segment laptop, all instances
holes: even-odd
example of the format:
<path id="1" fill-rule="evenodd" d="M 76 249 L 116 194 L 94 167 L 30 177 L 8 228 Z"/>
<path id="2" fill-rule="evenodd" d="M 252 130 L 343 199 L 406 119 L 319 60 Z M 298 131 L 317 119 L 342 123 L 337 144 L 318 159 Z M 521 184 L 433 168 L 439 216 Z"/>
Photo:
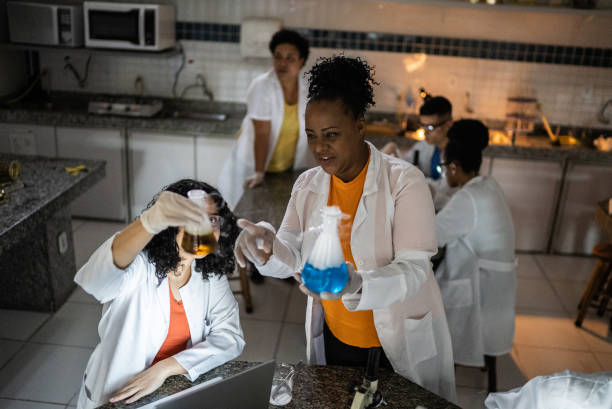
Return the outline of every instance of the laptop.
<path id="1" fill-rule="evenodd" d="M 275 360 L 270 360 L 225 378 L 218 377 L 142 406 L 140 409 L 243 409 L 268 409 L 275 364 Z"/>

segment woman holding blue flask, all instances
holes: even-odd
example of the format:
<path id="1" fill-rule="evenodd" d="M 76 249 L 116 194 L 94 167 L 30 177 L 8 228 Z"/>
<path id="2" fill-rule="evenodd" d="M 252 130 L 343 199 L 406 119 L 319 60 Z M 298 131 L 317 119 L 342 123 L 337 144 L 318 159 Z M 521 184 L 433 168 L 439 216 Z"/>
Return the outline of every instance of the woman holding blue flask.
<path id="1" fill-rule="evenodd" d="M 365 366 L 369 347 L 382 347 L 381 366 L 389 365 L 397 373 L 450 400 L 455 400 L 454 372 L 451 342 L 439 289 L 432 272 L 430 258 L 437 251 L 434 208 L 423 174 L 412 165 L 381 153 L 364 139 L 366 109 L 373 104 L 373 70 L 364 60 L 342 56 L 320 59 L 310 72 L 309 99 L 305 115 L 306 131 L 309 148 L 320 166 L 304 172 L 295 182 L 283 221 L 277 233 L 269 223 L 238 220 L 243 229 L 234 248 L 238 263 L 244 265 L 246 259 L 252 260 L 263 275 L 281 278 L 295 276 L 308 296 L 306 319 L 307 356 L 309 363 Z M 311 268 L 322 270 L 344 266 L 322 266 L 320 261 L 313 260 L 325 220 L 334 212 L 328 206 L 337 206 L 346 217 L 340 220 L 338 231 L 347 277 L 345 286 L 318 292 L 307 278 Z"/>

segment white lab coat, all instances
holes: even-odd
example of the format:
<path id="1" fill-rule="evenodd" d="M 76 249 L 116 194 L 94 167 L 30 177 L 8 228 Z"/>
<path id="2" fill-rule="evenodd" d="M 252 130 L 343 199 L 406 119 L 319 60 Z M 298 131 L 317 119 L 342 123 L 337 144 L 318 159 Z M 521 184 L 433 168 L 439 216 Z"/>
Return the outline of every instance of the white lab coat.
<path id="1" fill-rule="evenodd" d="M 456 188 L 450 188 L 443 174 L 439 179 L 435 180 L 431 178 L 431 161 L 435 150 L 435 146 L 428 143 L 424 140 L 416 142 L 402 159 L 418 167 L 424 174 L 431 191 L 434 203 L 434 207 L 436 211 L 440 211 L 444 207 L 451 197 L 458 189 Z M 417 164 L 415 161 L 416 152 L 419 152 Z"/>
<path id="2" fill-rule="evenodd" d="M 170 308 L 169 284 L 166 277 L 158 286 L 155 268 L 141 252 L 125 270 L 117 268 L 112 261 L 111 247 L 114 235 L 101 245 L 75 276 L 75 282 L 104 305 L 98 328 L 100 339 L 87 364 L 77 405 L 81 409 L 95 408 L 105 403 L 135 375 L 149 367 L 164 341 L 168 332 Z M 186 376 L 193 381 L 200 375 L 240 355 L 245 344 L 239 320 L 239 309 L 226 277 L 212 277 L 205 281 L 200 273 L 194 270 L 194 262 L 190 281 L 179 290 L 185 310 L 191 336 L 187 349 L 173 356 L 187 372 Z"/>
<path id="3" fill-rule="evenodd" d="M 492 177 L 477 176 L 464 185 L 451 199 L 441 212 L 436 215 L 436 232 L 439 247 L 446 246 L 446 255 L 435 274 L 439 282 L 453 344 L 453 354 L 456 363 L 473 366 L 484 366 L 484 355 L 500 356 L 511 351 L 514 333 L 514 313 L 516 290 L 516 275 L 514 229 L 510 212 L 501 189 Z"/>
<path id="4" fill-rule="evenodd" d="M 439 290 L 431 269 L 430 257 L 437 250 L 434 229 L 434 212 L 431 198 L 422 174 L 417 168 L 401 160 L 382 154 L 370 144 L 370 160 L 363 191 L 354 219 L 351 236 L 351 247 L 357 269 L 363 278 L 362 293 L 343 296 L 345 307 L 350 310 L 373 310 L 375 327 L 382 346 L 394 369 L 397 373 L 452 401 L 455 397 L 454 370 L 450 337 Z M 274 241 L 273 255 L 265 265 L 257 267 L 262 274 L 281 278 L 285 278 L 302 269 L 318 235 L 316 228 L 322 224 L 321 209 L 327 205 L 329 192 L 330 175 L 318 167 L 302 173 L 296 182 L 282 223 Z M 324 313 L 322 304 L 309 296 L 305 322 L 308 362 L 315 364 L 325 364 L 323 332 Z M 264 222 L 261 224 L 273 230 L 272 226 Z"/>
<path id="5" fill-rule="evenodd" d="M 485 399 L 486 409 L 612 409 L 612 371 L 588 374 L 566 370 L 549 376 L 538 376 L 530 380 L 523 386 L 506 392 L 492 393 Z"/>
<path id="6" fill-rule="evenodd" d="M 243 184 L 246 178 L 255 173 L 255 161 L 254 146 L 255 136 L 253 120 L 271 121 L 270 139 L 266 161 L 266 170 L 276 146 L 284 117 L 284 98 L 282 88 L 274 69 L 255 78 L 249 87 L 247 95 L 247 113 L 242 123 L 239 136 L 228 159 L 225 163 L 220 175 L 218 185 L 219 190 L 231 209 L 235 207 L 243 193 Z M 307 98 L 307 84 L 301 72 L 298 78 L 298 110 L 299 132 L 294 163 L 294 169 L 305 169 L 315 165 L 314 159 L 308 149 L 304 121 Z"/>

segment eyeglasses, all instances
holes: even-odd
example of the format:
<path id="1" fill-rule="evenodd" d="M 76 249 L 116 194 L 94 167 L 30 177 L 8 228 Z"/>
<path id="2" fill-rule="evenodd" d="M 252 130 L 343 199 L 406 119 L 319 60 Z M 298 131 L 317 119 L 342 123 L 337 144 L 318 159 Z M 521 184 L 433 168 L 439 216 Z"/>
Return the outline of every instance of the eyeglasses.
<path id="1" fill-rule="evenodd" d="M 445 175 L 445 168 L 449 166 L 452 163 L 450 162 L 440 162 L 436 169 L 440 175 Z"/>
<path id="2" fill-rule="evenodd" d="M 436 129 L 450 120 L 450 118 L 448 118 L 436 124 L 423 124 L 421 123 L 419 124 L 422 129 L 427 132 L 432 132 Z"/>

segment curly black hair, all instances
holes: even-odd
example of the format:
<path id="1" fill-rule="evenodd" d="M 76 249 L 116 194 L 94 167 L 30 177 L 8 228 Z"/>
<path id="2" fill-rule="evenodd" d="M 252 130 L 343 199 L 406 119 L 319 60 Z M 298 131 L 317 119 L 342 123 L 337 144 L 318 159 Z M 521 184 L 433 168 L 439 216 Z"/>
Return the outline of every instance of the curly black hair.
<path id="1" fill-rule="evenodd" d="M 147 205 L 146 209 L 150 208 L 157 200 L 161 192 L 168 191 L 187 197 L 188 190 L 197 189 L 204 190 L 215 201 L 221 221 L 219 241 L 215 251 L 201 259 L 196 259 L 195 270 L 202 273 L 203 279 L 207 279 L 214 274 L 219 276 L 233 272 L 235 265 L 233 251 L 235 242 L 239 233 L 239 229 L 236 223 L 236 218 L 227 205 L 218 190 L 206 183 L 190 179 L 182 179 L 163 188 Z M 153 237 L 145 247 L 144 251 L 149 261 L 156 266 L 156 275 L 160 282 L 180 264 L 179 249 L 175 239 L 178 233 L 178 227 L 168 227 Z"/>
<path id="2" fill-rule="evenodd" d="M 353 58 L 342 55 L 335 55 L 329 58 L 321 57 L 307 74 L 310 78 L 308 97 L 309 101 L 334 100 L 341 100 L 356 119 L 364 116 L 368 107 L 375 106 L 373 85 L 380 85 L 374 79 L 374 69 L 364 60 L 358 57 Z"/>
<path id="3" fill-rule="evenodd" d="M 269 50 L 273 55 L 276 48 L 279 44 L 289 44 L 295 46 L 298 50 L 301 58 L 303 58 L 305 63 L 308 58 L 309 54 L 309 44 L 308 40 L 297 32 L 292 30 L 285 29 L 281 29 L 273 35 L 269 43 Z"/>
<path id="4" fill-rule="evenodd" d="M 419 111 L 420 115 L 440 115 L 438 116 L 451 115 L 452 113 L 452 105 L 448 99 L 442 96 L 427 96 L 425 99 L 424 104 L 421 106 Z"/>
<path id="5" fill-rule="evenodd" d="M 489 132 L 487 127 L 480 121 L 471 119 L 463 119 L 453 123 L 447 134 L 449 141 L 444 150 L 445 162 L 449 163 L 454 161 L 458 163 L 465 172 L 478 172 L 482 163 L 482 151 L 488 146 L 489 138 Z"/>

